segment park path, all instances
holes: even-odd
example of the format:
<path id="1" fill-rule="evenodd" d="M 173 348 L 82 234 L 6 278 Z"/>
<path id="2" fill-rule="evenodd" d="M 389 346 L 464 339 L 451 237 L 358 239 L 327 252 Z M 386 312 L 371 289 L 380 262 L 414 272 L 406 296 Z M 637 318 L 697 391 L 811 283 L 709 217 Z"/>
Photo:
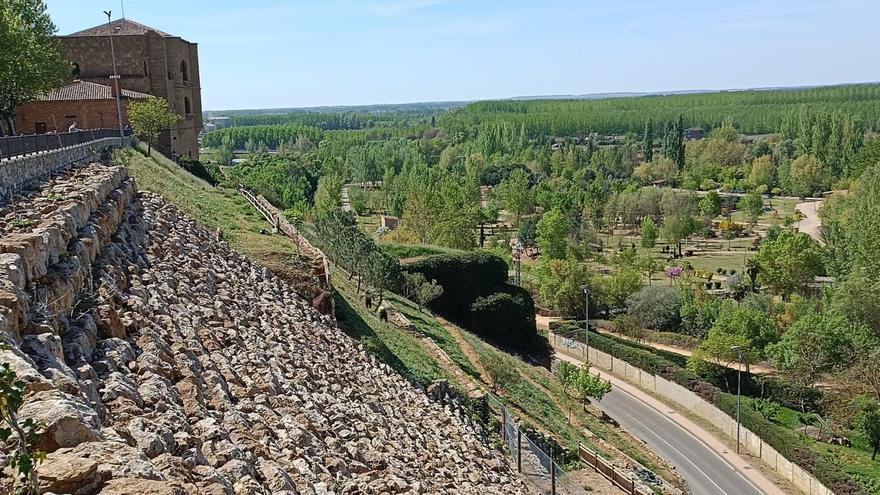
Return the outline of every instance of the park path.
<path id="1" fill-rule="evenodd" d="M 600 373 L 593 367 L 594 372 L 603 378 L 611 381 L 613 388 L 597 405 L 624 428 L 643 440 L 653 450 L 673 464 L 695 494 L 744 495 L 762 494 L 767 495 L 785 495 L 786 493 L 746 460 L 706 430 L 659 400 L 655 397 L 611 373 Z M 584 364 L 580 359 L 557 352 L 555 358 L 579 365 Z"/>
<path id="2" fill-rule="evenodd" d="M 822 223 L 818 211 L 823 205 L 825 201 L 808 201 L 796 204 L 796 210 L 801 212 L 804 216 L 798 223 L 798 227 L 800 231 L 806 233 L 819 242 L 824 244 L 820 231 Z"/>

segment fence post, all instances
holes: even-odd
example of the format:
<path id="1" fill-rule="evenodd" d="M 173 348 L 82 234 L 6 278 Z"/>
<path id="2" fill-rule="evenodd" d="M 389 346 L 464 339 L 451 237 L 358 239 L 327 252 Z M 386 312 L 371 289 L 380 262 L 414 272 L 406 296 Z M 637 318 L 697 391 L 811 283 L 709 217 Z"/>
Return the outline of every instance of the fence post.
<path id="1" fill-rule="evenodd" d="M 551 481 L 551 495 L 556 495 L 556 466 L 555 462 L 551 459 L 551 467 L 550 471 Z"/>
<path id="2" fill-rule="evenodd" d="M 522 473 L 521 450 L 522 450 L 522 434 L 521 430 L 517 425 L 517 468 L 519 473 Z"/>

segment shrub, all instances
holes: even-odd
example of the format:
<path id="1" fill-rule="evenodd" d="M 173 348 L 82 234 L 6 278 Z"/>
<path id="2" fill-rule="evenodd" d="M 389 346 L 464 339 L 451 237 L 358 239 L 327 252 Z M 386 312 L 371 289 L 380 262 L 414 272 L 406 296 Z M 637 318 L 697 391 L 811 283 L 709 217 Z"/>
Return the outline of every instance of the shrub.
<path id="1" fill-rule="evenodd" d="M 202 179 L 212 185 L 217 185 L 222 177 L 219 167 L 215 164 L 211 163 L 206 165 L 196 159 L 180 158 L 179 165 L 193 175 Z"/>
<path id="2" fill-rule="evenodd" d="M 628 314 L 634 317 L 643 328 L 667 330 L 678 327 L 681 321 L 680 316 L 680 306 L 678 292 L 675 288 L 667 286 L 645 286 L 627 299 Z"/>
<path id="3" fill-rule="evenodd" d="M 471 306 L 471 315 L 470 328 L 475 329 L 482 336 L 509 348 L 528 352 L 535 348 L 538 338 L 534 316 L 534 302 L 524 289 L 517 287 L 509 287 L 506 292 L 498 292 L 485 297 L 478 297 Z"/>
<path id="4" fill-rule="evenodd" d="M 405 266 L 404 271 L 412 273 L 420 273 L 428 280 L 436 280 L 444 289 L 444 294 L 429 305 L 432 309 L 454 320 L 467 321 L 470 317 L 470 308 L 477 298 L 490 295 L 498 291 L 499 287 L 506 285 L 508 269 L 506 262 L 498 256 L 484 252 L 472 252 L 459 254 L 448 254 L 433 256 Z"/>
<path id="5" fill-rule="evenodd" d="M 504 388 L 514 384 L 520 378 L 513 365 L 509 362 L 509 358 L 500 353 L 493 352 L 481 358 L 481 363 L 489 376 L 491 381 L 491 386 L 493 391 L 497 391 L 499 387 Z"/>
<path id="6" fill-rule="evenodd" d="M 546 353 L 547 347 L 538 336 L 534 318 L 535 311 L 533 298 L 525 289 L 507 284 L 508 266 L 502 258 L 487 252 L 449 253 L 430 257 L 405 266 L 404 270 L 409 273 L 419 273 L 429 280 L 435 280 L 444 289 L 443 294 L 427 304 L 431 309 L 464 326 L 479 335 L 516 351 L 535 354 Z"/>

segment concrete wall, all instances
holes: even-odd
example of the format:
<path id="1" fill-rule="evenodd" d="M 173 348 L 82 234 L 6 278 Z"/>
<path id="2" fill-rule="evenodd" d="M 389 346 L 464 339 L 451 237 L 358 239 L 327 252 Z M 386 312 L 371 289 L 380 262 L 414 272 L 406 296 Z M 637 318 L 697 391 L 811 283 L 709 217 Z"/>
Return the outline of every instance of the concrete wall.
<path id="1" fill-rule="evenodd" d="M 49 175 L 54 172 L 74 164 L 91 160 L 98 156 L 104 148 L 120 146 L 120 138 L 106 138 L 83 144 L 26 155 L 21 155 L 0 161 L 0 196 L 7 198 L 11 193 L 32 181 Z M 127 137 L 124 144 L 127 144 Z"/>
<path id="2" fill-rule="evenodd" d="M 654 394 L 667 399 L 712 424 L 732 439 L 736 440 L 737 426 L 735 419 L 682 386 L 658 376 L 643 371 L 625 361 L 613 357 L 594 348 L 590 348 L 588 352 L 591 364 L 597 368 L 612 372 L 621 378 Z M 756 434 L 743 427 L 740 431 L 742 449 L 758 458 L 784 478 L 790 481 L 806 495 L 834 495 L 832 491 L 824 486 L 810 474 L 787 459 L 766 443 Z M 551 344 L 557 351 L 575 358 L 582 359 L 587 352 L 584 345 L 551 332 L 549 336 Z"/>

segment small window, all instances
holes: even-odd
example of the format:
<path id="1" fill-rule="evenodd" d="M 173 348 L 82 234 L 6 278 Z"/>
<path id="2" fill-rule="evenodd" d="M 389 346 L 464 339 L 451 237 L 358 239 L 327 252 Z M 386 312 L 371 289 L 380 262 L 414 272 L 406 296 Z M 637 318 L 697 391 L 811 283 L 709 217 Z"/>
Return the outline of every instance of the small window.
<path id="1" fill-rule="evenodd" d="M 189 79 L 188 73 L 188 69 L 187 65 L 185 61 L 181 61 L 180 66 L 180 71 L 182 78 L 183 81 L 188 81 Z"/>
<path id="2" fill-rule="evenodd" d="M 188 97 L 184 97 L 184 107 L 185 113 L 186 115 L 190 115 L 192 114 L 191 103 L 189 98 Z"/>
<path id="3" fill-rule="evenodd" d="M 145 77 L 149 77 L 149 73 L 147 60 L 144 60 L 143 63 L 143 73 Z"/>
<path id="4" fill-rule="evenodd" d="M 79 79 L 79 78 L 81 71 L 79 64 L 74 62 L 73 64 L 72 62 L 72 73 L 73 79 Z"/>

